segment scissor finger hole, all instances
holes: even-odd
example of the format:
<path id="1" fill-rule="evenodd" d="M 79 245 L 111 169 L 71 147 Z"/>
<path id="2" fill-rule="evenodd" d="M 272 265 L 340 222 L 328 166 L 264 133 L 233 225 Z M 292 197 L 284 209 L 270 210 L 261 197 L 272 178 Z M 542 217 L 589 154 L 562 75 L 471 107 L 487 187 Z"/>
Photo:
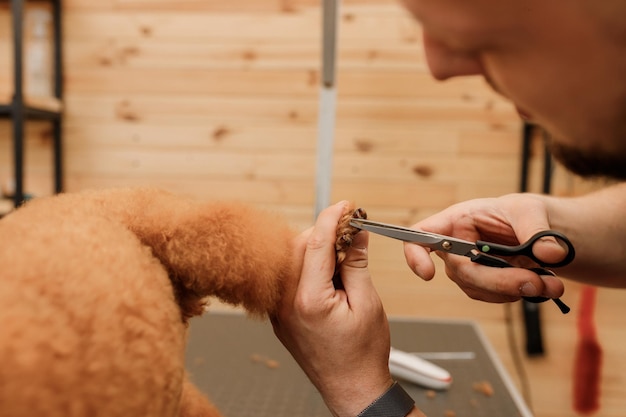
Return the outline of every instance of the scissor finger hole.
<path id="1" fill-rule="evenodd" d="M 562 263 L 567 259 L 570 249 L 567 244 L 563 240 L 553 236 L 546 236 L 537 240 L 532 247 L 532 254 L 536 261 L 544 265 L 553 265 Z"/>

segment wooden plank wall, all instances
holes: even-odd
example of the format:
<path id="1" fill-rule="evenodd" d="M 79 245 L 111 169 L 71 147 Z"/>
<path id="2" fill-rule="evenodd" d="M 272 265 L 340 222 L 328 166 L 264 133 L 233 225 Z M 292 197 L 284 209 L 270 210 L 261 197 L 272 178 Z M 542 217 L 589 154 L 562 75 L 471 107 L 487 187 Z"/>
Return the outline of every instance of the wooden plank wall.
<path id="1" fill-rule="evenodd" d="M 321 13 L 319 0 L 243 0 L 228 2 L 213 0 L 64 0 L 65 89 L 65 184 L 68 191 L 112 186 L 155 185 L 202 199 L 240 199 L 280 211 L 299 229 L 308 226 L 313 218 L 321 37 Z M 504 194 L 518 190 L 521 124 L 511 105 L 491 91 L 479 77 L 438 83 L 429 76 L 422 52 L 420 29 L 395 0 L 343 0 L 339 21 L 337 122 L 333 168 L 332 200 L 349 199 L 364 207 L 378 220 L 409 224 L 460 200 Z M 389 315 L 472 318 L 479 321 L 512 374 L 516 375 L 506 336 L 503 307 L 474 301 L 464 296 L 444 275 L 440 264 L 438 278 L 427 284 L 414 277 L 405 265 L 400 244 L 372 236 L 370 268 Z M 534 406 L 538 416 L 570 416 L 570 380 L 576 316 L 563 317 L 547 306 L 543 316 L 550 330 L 545 339 L 551 354 L 539 360 L 525 360 L 533 384 Z M 38 196 L 50 193 L 50 131 L 45 123 L 28 124 L 26 190 Z M 7 3 L 0 3 L 0 99 L 11 95 L 11 46 Z M 10 123 L 0 119 L 0 183 L 6 187 L 12 176 Z M 554 194 L 571 194 L 588 189 L 590 184 L 556 169 Z M 624 352 L 615 349 L 605 359 L 611 366 L 606 381 L 618 387 L 626 366 L 621 359 Z M 609 399 L 607 416 L 620 415 L 626 404 L 616 391 Z M 612 298 L 605 299 L 604 319 L 625 303 L 612 292 Z M 531 189 L 539 191 L 540 157 L 533 158 Z M 567 301 L 575 307 L 578 286 L 569 283 Z M 522 340 L 519 316 L 515 314 L 517 336 Z M 533 146 L 538 157 L 540 145 Z"/>
<path id="2" fill-rule="evenodd" d="M 94 3 L 83 0 L 68 0 L 64 2 L 66 107 L 64 134 L 67 190 L 123 185 L 155 184 L 202 198 L 239 198 L 285 210 L 296 220 L 309 222 L 313 214 L 321 34 L 319 4 L 313 0 L 245 1 L 225 5 L 215 1 L 167 1 L 111 0 Z M 509 104 L 490 91 L 479 78 L 435 82 L 428 74 L 422 53 L 419 27 L 394 0 L 344 0 L 340 16 L 338 64 L 338 108 L 333 169 L 333 200 L 350 199 L 392 220 L 410 223 L 457 200 L 513 192 L 518 188 L 520 122 Z M 49 129 L 44 122 L 28 124 L 27 189 L 36 195 L 49 194 Z M 0 74 L 0 100 L 6 101 L 12 92 L 10 22 L 7 3 L 1 3 L 0 14 Z M 0 183 L 5 184 L 11 180 L 10 123 L 0 121 Z M 580 183 L 575 179 L 557 176 L 556 193 L 572 193 Z"/>
<path id="3" fill-rule="evenodd" d="M 65 157 L 66 190 L 122 185 L 154 184 L 203 198 L 240 198 L 286 211 L 298 222 L 310 222 L 313 213 L 321 35 L 321 19 L 318 1 L 304 0 L 220 2 L 212 1 L 66 0 L 64 4 L 66 89 Z M 439 84 L 429 77 L 422 54 L 419 28 L 394 0 L 344 0 L 340 18 L 338 69 L 338 106 L 332 200 L 351 199 L 384 217 L 408 223 L 457 200 L 512 191 L 517 187 L 520 122 L 508 104 L 487 89 L 479 78 Z M 48 162 L 46 126 L 35 127 L 29 143 L 29 188 L 36 194 L 47 193 L 46 168 L 35 168 Z M 3 13 L 3 51 L 7 50 L 7 13 Z M 7 145 L 8 125 L 2 122 L 2 143 Z M 4 167 L 2 177 L 10 176 Z"/>

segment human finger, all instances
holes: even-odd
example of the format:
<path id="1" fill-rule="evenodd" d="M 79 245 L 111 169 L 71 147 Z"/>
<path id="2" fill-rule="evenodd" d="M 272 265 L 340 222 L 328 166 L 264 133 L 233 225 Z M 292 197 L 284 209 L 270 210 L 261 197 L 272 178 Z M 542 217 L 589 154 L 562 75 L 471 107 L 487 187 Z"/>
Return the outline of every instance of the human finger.
<path id="1" fill-rule="evenodd" d="M 510 204 L 509 213 L 508 217 L 512 228 L 516 236 L 520 243 L 526 242 L 538 233 L 544 231 L 551 229 L 547 208 L 541 200 L 532 199 L 526 204 Z M 551 263 L 556 263 L 563 259 L 567 254 L 568 249 L 564 242 L 552 237 L 547 236 L 541 238 L 534 243 L 532 247 L 533 255 L 538 259 L 544 262 Z M 512 200 L 517 197 L 515 195 L 507 197 Z"/>
<path id="2" fill-rule="evenodd" d="M 338 223 L 346 208 L 348 202 L 342 201 L 323 210 L 318 217 L 314 227 L 307 239 L 298 291 L 302 294 L 306 294 L 312 296 L 326 296 L 328 291 L 334 292 L 334 287 L 332 282 L 335 266 L 335 249 L 336 231 Z"/>
<path id="3" fill-rule="evenodd" d="M 540 263 L 555 264 L 564 260 L 571 250 L 563 240 L 550 236 L 539 238 L 532 246 L 532 253 L 535 258 L 541 261 Z"/>
<path id="4" fill-rule="evenodd" d="M 355 235 L 352 244 L 346 253 L 346 257 L 340 267 L 340 273 L 344 291 L 345 291 L 349 304 L 353 307 L 361 305 L 369 306 L 372 300 L 378 301 L 378 297 L 371 278 L 368 268 L 368 253 L 369 233 L 365 231 L 361 231 Z"/>
<path id="5" fill-rule="evenodd" d="M 413 243 L 404 243 L 404 253 L 407 264 L 412 271 L 418 276 L 424 280 L 429 281 L 435 276 L 435 266 L 428 249 Z"/>
<path id="6" fill-rule="evenodd" d="M 480 294 L 480 300 L 491 302 L 503 302 L 510 301 L 512 296 L 518 298 L 523 296 L 534 297 L 539 296 L 551 298 L 557 298 L 561 296 L 564 290 L 563 282 L 555 276 L 541 276 L 530 270 L 522 268 L 497 268 L 480 265 L 472 262 L 467 259 L 444 253 L 436 252 L 444 260 L 446 273 L 467 295 Z"/>

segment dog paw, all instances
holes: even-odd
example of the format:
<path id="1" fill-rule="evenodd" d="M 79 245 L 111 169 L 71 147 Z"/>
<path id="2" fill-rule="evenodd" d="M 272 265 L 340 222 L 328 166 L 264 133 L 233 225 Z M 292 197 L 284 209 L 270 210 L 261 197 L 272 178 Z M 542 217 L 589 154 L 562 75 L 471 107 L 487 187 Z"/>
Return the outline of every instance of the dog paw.
<path id="1" fill-rule="evenodd" d="M 354 209 L 351 205 L 346 211 L 338 223 L 337 232 L 337 236 L 335 244 L 336 254 L 336 268 L 335 275 L 338 275 L 338 268 L 345 259 L 347 251 L 350 247 L 355 235 L 361 230 L 350 225 L 350 221 L 355 218 L 360 219 L 367 219 L 367 214 L 365 210 L 361 208 Z"/>

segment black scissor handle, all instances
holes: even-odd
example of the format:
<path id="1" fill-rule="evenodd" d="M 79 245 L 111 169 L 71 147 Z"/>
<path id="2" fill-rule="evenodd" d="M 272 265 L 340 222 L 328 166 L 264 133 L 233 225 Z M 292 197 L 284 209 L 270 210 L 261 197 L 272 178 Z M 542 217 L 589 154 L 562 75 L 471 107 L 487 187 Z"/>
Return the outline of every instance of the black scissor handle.
<path id="1" fill-rule="evenodd" d="M 482 265 L 500 268 L 510 268 L 515 266 L 498 257 L 488 255 L 479 252 L 470 257 L 471 261 Z M 550 300 L 554 302 L 563 314 L 566 314 L 570 312 L 570 307 L 558 298 L 554 299 L 543 297 L 521 297 L 525 300 L 532 303 L 541 303 Z M 549 275 L 556 276 L 552 271 L 542 268 L 531 268 L 530 270 L 539 275 Z"/>
<path id="2" fill-rule="evenodd" d="M 570 307 L 565 304 L 559 297 L 555 299 L 550 299 L 554 302 L 563 314 L 566 314 L 570 312 Z M 550 300 L 549 298 L 543 297 L 522 297 L 527 301 L 534 303 L 541 303 Z M 556 276 L 555 273 L 549 270 L 541 268 L 532 268 L 531 270 L 539 275 L 549 275 Z"/>
<path id="3" fill-rule="evenodd" d="M 529 240 L 522 244 L 517 246 L 511 246 L 493 243 L 480 240 L 476 241 L 477 249 L 484 253 L 491 255 L 508 256 L 515 256 L 522 255 L 531 259 L 539 265 L 543 267 L 550 267 L 554 268 L 567 265 L 572 262 L 575 256 L 575 250 L 570 240 L 563 234 L 557 231 L 551 230 L 545 230 L 539 232 L 532 236 Z M 562 242 L 565 246 L 567 251 L 563 259 L 552 263 L 543 261 L 533 254 L 532 249 L 536 242 L 545 237 L 554 237 L 558 242 Z"/>

